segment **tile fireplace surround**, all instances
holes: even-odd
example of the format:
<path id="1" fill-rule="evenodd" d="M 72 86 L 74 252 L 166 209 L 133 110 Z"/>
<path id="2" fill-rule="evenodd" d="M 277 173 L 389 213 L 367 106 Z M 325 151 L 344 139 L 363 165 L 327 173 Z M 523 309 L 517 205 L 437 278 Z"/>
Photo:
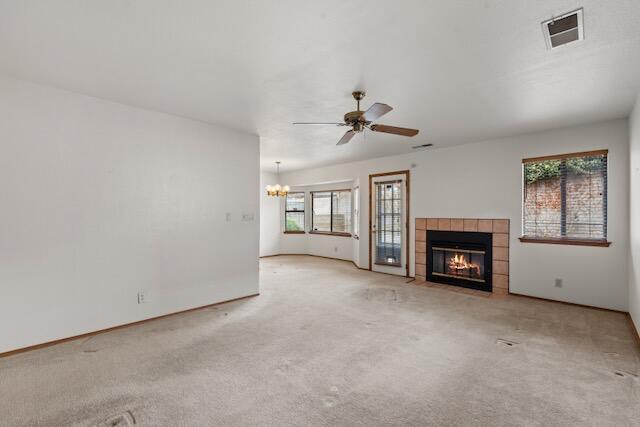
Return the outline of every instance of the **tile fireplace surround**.
<path id="1" fill-rule="evenodd" d="M 426 244 L 428 231 L 452 231 L 493 233 L 493 251 L 492 267 L 493 273 L 492 278 L 494 295 L 506 295 L 509 291 L 509 219 L 433 218 L 416 218 L 415 256 L 416 264 L 415 268 L 416 282 L 421 283 L 426 281 L 427 268 L 426 263 Z M 446 287 L 457 288 L 452 285 L 441 285 Z"/>

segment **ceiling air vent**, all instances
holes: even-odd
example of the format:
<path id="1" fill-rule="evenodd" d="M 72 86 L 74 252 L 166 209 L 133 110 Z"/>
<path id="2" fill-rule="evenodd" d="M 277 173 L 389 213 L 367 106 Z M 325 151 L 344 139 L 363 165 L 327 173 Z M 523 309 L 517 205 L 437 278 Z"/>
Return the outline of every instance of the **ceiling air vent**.
<path id="1" fill-rule="evenodd" d="M 558 47 L 584 38 L 583 27 L 583 8 L 553 18 L 542 23 L 542 28 L 547 46 L 550 49 Z"/>

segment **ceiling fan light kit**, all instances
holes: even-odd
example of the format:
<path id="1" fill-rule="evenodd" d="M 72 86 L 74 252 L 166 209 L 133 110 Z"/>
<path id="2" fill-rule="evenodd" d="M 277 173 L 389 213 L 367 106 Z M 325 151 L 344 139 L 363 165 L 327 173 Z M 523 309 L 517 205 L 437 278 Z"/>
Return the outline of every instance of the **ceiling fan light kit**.
<path id="1" fill-rule="evenodd" d="M 410 137 L 417 135 L 419 130 L 415 129 L 405 128 L 372 123 L 376 120 L 393 109 L 391 106 L 381 103 L 375 103 L 365 111 L 360 111 L 360 102 L 365 96 L 365 92 L 361 91 L 354 91 L 352 95 L 357 104 L 356 110 L 349 112 L 344 115 L 344 123 L 335 122 L 295 122 L 294 125 L 322 125 L 345 126 L 350 126 L 351 130 L 347 131 L 338 142 L 337 145 L 343 145 L 349 142 L 355 135 L 368 129 L 374 132 L 378 132 Z"/>

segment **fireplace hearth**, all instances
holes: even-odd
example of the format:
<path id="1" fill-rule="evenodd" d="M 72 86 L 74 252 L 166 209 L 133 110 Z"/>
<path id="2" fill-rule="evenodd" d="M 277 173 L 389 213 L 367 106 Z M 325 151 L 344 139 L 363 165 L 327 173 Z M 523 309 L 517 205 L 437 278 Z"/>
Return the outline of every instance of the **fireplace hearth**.
<path id="1" fill-rule="evenodd" d="M 426 254 L 427 280 L 431 282 L 442 283 L 490 292 L 492 291 L 492 254 L 493 238 L 492 233 L 474 232 L 440 231 L 430 231 L 427 236 L 427 250 Z"/>

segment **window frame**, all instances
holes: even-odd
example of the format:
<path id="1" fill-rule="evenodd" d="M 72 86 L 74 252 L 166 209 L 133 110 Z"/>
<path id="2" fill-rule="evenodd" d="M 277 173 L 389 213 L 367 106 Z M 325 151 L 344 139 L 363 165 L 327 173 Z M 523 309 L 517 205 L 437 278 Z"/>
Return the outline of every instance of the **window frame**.
<path id="1" fill-rule="evenodd" d="M 355 239 L 359 240 L 360 214 L 360 203 L 359 199 L 360 195 L 360 188 L 361 187 L 357 186 L 352 189 L 352 234 Z"/>
<path id="2" fill-rule="evenodd" d="M 290 192 L 285 196 L 284 203 L 285 203 L 284 210 L 285 213 L 284 218 L 284 234 L 306 234 L 306 192 L 302 191 L 296 191 L 294 192 Z M 287 213 L 302 213 L 303 217 L 303 225 L 302 230 L 287 230 Z M 287 200 L 290 195 L 300 195 L 300 193 L 303 197 L 303 211 L 297 210 L 291 210 L 287 209 Z"/>
<path id="3" fill-rule="evenodd" d="M 607 149 L 579 152 L 530 158 L 526 158 L 522 160 L 522 173 L 521 182 L 522 186 L 521 201 L 521 208 L 522 234 L 519 238 L 519 242 L 528 243 L 559 244 L 564 245 L 590 246 L 609 247 L 611 243 L 608 239 L 608 217 L 607 213 L 608 207 L 608 170 L 609 166 Z M 557 160 L 566 161 L 567 159 L 583 157 L 593 157 L 596 156 L 605 156 L 607 159 L 605 173 L 605 180 L 603 188 L 604 218 L 603 229 L 604 227 L 604 237 L 600 239 L 588 239 L 562 236 L 558 237 L 542 237 L 530 236 L 525 234 L 525 200 L 526 186 L 524 172 L 524 166 L 529 163 L 534 163 L 553 160 Z M 561 193 L 561 209 L 566 211 L 566 190 Z M 561 233 L 566 230 L 566 215 L 561 215 Z"/>
<path id="4" fill-rule="evenodd" d="M 352 232 L 337 232 L 333 231 L 333 218 L 334 214 L 333 209 L 333 203 L 334 193 L 344 192 L 348 192 L 352 200 L 350 208 L 350 215 L 353 215 L 353 199 L 352 189 L 338 189 L 334 190 L 322 190 L 314 191 L 310 192 L 311 196 L 311 228 L 308 234 L 326 235 L 344 237 L 352 237 Z M 330 231 L 318 231 L 314 230 L 314 193 L 330 193 Z M 353 228 L 353 224 L 351 224 L 351 228 Z"/>

